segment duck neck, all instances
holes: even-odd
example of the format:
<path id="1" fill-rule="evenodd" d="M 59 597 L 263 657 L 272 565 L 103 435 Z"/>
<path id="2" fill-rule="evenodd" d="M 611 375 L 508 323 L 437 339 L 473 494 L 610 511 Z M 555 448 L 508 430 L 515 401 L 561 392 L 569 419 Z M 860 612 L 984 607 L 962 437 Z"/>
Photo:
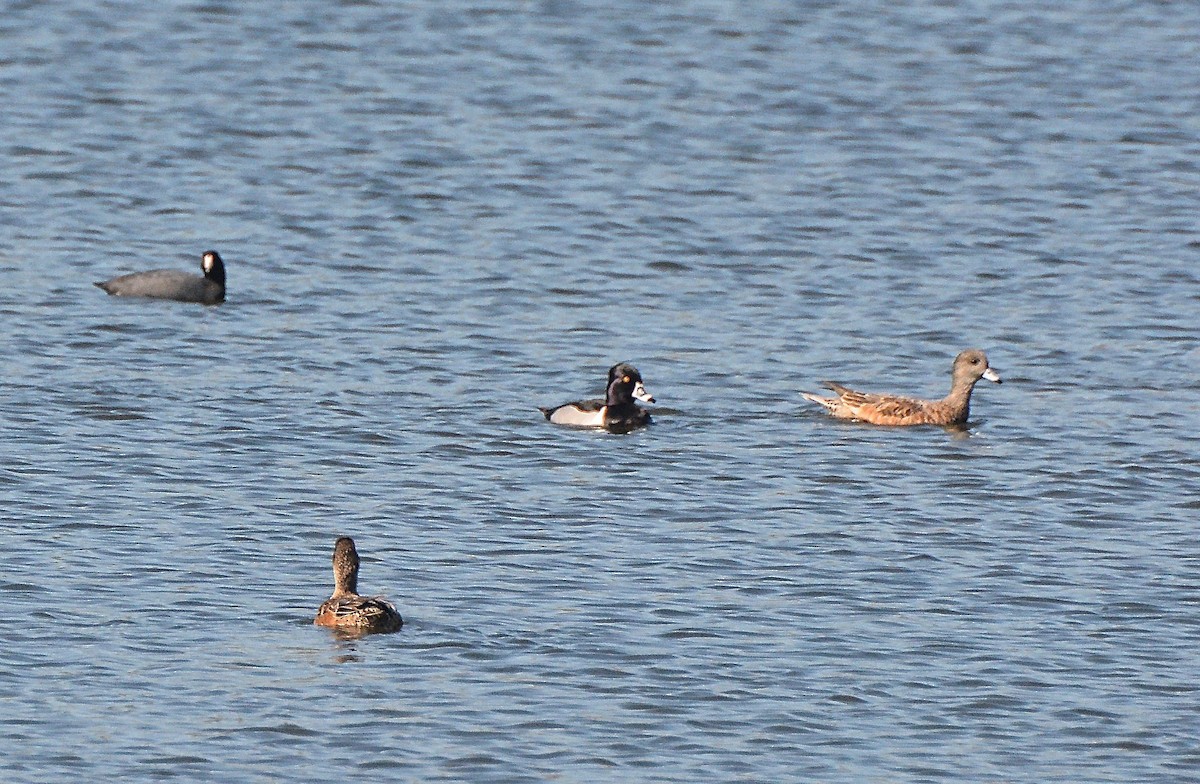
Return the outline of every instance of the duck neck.
<path id="1" fill-rule="evenodd" d="M 633 398 L 629 388 L 624 385 L 615 383 L 607 390 L 606 403 L 609 407 L 621 407 L 628 406 L 633 404 Z"/>
<path id="2" fill-rule="evenodd" d="M 960 413 L 960 418 L 964 419 L 968 416 L 970 400 L 974 385 L 974 383 L 958 383 L 956 382 L 948 395 L 944 398 L 944 402 L 947 406 Z"/>
<path id="3" fill-rule="evenodd" d="M 358 570 L 356 566 L 355 568 L 343 570 L 335 573 L 335 582 L 334 595 L 357 595 L 357 586 Z"/>

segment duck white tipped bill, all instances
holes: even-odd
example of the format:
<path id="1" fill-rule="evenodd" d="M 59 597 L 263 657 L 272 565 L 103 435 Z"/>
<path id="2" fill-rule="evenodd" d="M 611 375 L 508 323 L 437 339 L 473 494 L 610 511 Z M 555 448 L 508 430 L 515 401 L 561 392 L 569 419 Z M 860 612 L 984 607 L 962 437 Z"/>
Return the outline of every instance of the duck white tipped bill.
<path id="1" fill-rule="evenodd" d="M 649 403 L 654 403 L 656 402 L 653 396 L 648 393 L 641 382 L 638 382 L 634 388 L 632 394 L 634 398 Z"/>
<path id="2" fill-rule="evenodd" d="M 999 374 L 993 369 L 989 367 L 983 372 L 982 377 L 983 378 L 996 383 L 1002 383 L 1002 380 Z"/>

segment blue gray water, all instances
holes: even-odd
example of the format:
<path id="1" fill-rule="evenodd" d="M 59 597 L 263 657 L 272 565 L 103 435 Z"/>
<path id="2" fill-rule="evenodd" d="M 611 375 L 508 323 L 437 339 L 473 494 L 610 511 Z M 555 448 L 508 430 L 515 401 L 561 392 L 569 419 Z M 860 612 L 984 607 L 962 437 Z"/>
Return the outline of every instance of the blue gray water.
<path id="1" fill-rule="evenodd" d="M 0 775 L 12 782 L 343 780 L 515 782 L 1159 782 L 1200 780 L 1200 496 L 1200 267 L 1200 4 L 1144 2 L 573 2 L 80 3 L 9 3 L 1 17 L 0 317 L 7 337 L 0 401 L 3 654 L 0 658 Z M 1006 382 L 978 388 L 968 433 L 833 423 L 799 397 L 828 378 L 869 389 L 941 396 L 955 352 L 982 346 Z M 331 587 L 330 552 L 340 534 L 354 535 L 364 556 L 361 588 L 393 598 L 407 620 L 400 633 L 344 642 L 310 622 Z M 600 393 L 608 365 L 633 361 L 658 399 L 653 427 L 623 437 L 550 427 L 534 407 Z M 230 300 L 220 307 L 109 299 L 90 282 L 153 266 L 195 270 L 209 246 L 229 265 Z"/>

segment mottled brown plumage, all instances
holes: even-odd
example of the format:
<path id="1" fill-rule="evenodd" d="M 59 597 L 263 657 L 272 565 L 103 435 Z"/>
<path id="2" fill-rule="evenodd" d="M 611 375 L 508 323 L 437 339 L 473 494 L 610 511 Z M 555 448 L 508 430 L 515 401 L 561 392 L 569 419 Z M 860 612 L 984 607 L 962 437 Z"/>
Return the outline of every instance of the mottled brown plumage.
<path id="1" fill-rule="evenodd" d="M 314 620 L 314 624 L 357 633 L 392 632 L 400 628 L 403 621 L 395 607 L 383 597 L 378 596 L 372 597 L 362 596 L 357 593 L 357 582 L 360 560 L 353 540 L 349 537 L 340 537 L 335 544 L 333 563 L 335 586 L 332 596 L 320 606 Z"/>
<path id="2" fill-rule="evenodd" d="M 960 353 L 954 361 L 950 394 L 940 400 L 926 400 L 895 395 L 866 393 L 855 391 L 835 382 L 824 382 L 826 386 L 835 393 L 836 397 L 825 397 L 803 392 L 803 397 L 824 406 L 832 416 L 875 424 L 896 426 L 929 424 L 938 425 L 952 425 L 964 423 L 968 418 L 971 393 L 978 380 L 984 378 L 1001 384 L 1000 376 L 990 367 L 985 353 L 978 349 L 969 349 Z"/>

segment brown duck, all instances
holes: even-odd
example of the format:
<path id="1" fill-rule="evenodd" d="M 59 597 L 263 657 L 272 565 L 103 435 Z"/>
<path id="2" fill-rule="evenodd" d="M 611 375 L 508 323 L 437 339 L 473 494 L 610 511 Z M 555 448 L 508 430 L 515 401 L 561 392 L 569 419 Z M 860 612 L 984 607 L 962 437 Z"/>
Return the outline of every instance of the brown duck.
<path id="1" fill-rule="evenodd" d="M 314 620 L 315 625 L 331 627 L 356 634 L 375 632 L 392 632 L 398 630 L 403 622 L 401 616 L 393 605 L 382 597 L 361 596 L 357 592 L 357 581 L 360 562 L 353 538 L 342 536 L 336 542 L 332 561 L 335 581 L 335 586 L 332 596 L 320 606 Z"/>
<path id="2" fill-rule="evenodd" d="M 835 382 L 823 382 L 835 393 L 836 397 L 825 397 L 803 392 L 803 397 L 824 406 L 833 417 L 893 426 L 930 424 L 935 425 L 952 425 L 965 423 L 968 417 L 971 393 L 978 380 L 982 378 L 1001 384 L 1000 375 L 990 367 L 985 353 L 978 349 L 967 349 L 958 354 L 953 365 L 951 391 L 942 400 L 926 400 L 894 395 L 857 392 Z"/>

